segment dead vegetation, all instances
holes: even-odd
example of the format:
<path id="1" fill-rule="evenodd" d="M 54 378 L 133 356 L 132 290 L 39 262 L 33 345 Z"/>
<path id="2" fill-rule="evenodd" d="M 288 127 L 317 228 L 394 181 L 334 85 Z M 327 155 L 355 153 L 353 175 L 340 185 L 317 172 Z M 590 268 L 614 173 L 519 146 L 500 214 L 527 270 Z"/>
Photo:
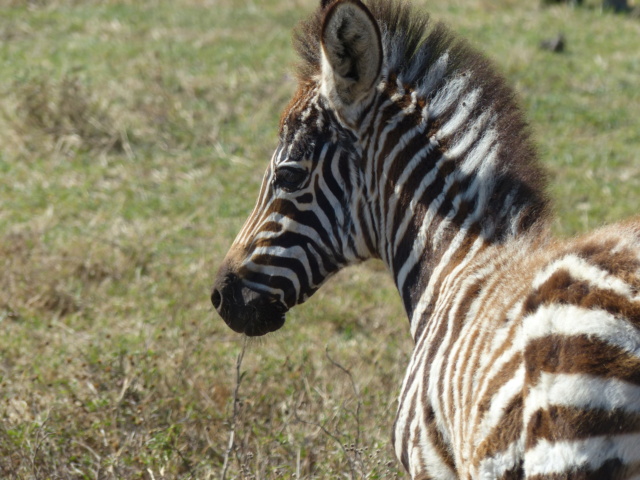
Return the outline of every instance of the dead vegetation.
<path id="1" fill-rule="evenodd" d="M 275 142 L 278 113 L 292 92 L 290 30 L 309 4 L 190 0 L 179 2 L 40 0 L 8 1 L 0 23 L 0 208 L 0 479 L 221 479 L 226 464 L 226 478 L 339 478 L 362 479 L 391 478 L 401 471 L 388 444 L 397 394 L 411 347 L 405 315 L 385 271 L 376 263 L 341 273 L 304 306 L 291 312 L 285 328 L 268 338 L 249 344 L 240 367 L 236 368 L 242 342 L 214 315 L 208 298 L 213 272 L 252 206 L 263 171 Z M 637 176 L 621 174 L 637 171 L 627 152 L 638 150 L 634 111 L 637 53 L 621 51 L 610 57 L 578 56 L 579 35 L 599 27 L 598 46 L 621 37 L 620 25 L 554 7 L 553 16 L 510 2 L 461 2 L 431 6 L 436 16 L 459 22 L 467 32 L 480 29 L 493 57 L 508 58 L 514 47 L 503 34 L 509 25 L 529 24 L 528 36 L 557 17 L 572 40 L 568 55 L 540 59 L 537 36 L 519 50 L 510 68 L 546 129 L 539 137 L 549 142 L 574 136 L 549 133 L 585 124 L 578 114 L 551 116 L 571 94 L 610 103 L 620 126 L 604 155 L 598 153 L 604 138 L 591 129 L 578 144 L 594 161 L 586 166 L 577 146 L 552 145 L 558 173 L 579 171 L 562 186 L 582 185 L 575 198 L 590 198 L 604 186 L 622 198 L 620 216 L 632 209 Z M 600 88 L 596 91 L 545 83 L 548 77 Z M 589 209 L 590 222 L 600 222 L 607 214 Z M 616 92 L 603 89 L 619 70 Z M 579 111 L 602 111 L 593 103 Z M 605 171 L 607 160 L 617 164 Z"/>
<path id="2" fill-rule="evenodd" d="M 27 228 L 13 230 L 0 237 L 0 267 L 2 271 L 0 278 L 0 312 L 14 319 L 31 317 L 35 315 L 52 315 L 59 319 L 85 311 L 91 301 L 110 284 L 129 280 L 145 272 L 150 261 L 150 254 L 143 243 L 135 245 L 120 245 L 117 240 L 89 238 L 84 241 L 75 242 L 71 248 L 59 247 L 52 250 L 45 238 L 47 231 Z"/>
<path id="3" fill-rule="evenodd" d="M 123 134 L 116 126 L 116 122 L 110 115 L 108 106 L 101 103 L 88 89 L 77 76 L 67 74 L 58 81 L 44 75 L 14 83 L 13 89 L 18 100 L 17 115 L 20 122 L 17 129 L 20 135 L 28 138 L 32 150 L 40 149 L 43 142 L 52 144 L 58 149 L 73 146 L 83 149 L 111 153 L 122 152 L 124 147 Z M 39 135 L 46 135 L 49 139 L 43 140 Z"/>

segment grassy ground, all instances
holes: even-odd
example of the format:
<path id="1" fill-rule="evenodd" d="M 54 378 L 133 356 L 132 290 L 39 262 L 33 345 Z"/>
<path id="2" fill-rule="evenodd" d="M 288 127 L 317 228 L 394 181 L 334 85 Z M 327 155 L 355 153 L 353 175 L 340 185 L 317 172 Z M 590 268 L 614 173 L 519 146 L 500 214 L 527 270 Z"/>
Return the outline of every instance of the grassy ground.
<path id="1" fill-rule="evenodd" d="M 0 478 L 74 478 L 222 478 L 226 458 L 226 478 L 386 478 L 401 473 L 388 442 L 396 396 L 411 347 L 407 325 L 395 292 L 377 262 L 344 272 L 306 304 L 290 313 L 285 329 L 247 347 L 240 369 L 235 367 L 244 343 L 214 313 L 207 298 L 215 269 L 252 206 L 265 164 L 274 146 L 278 115 L 294 88 L 289 33 L 295 22 L 315 5 L 315 1 L 158 0 L 150 1 L 1 0 L 0 7 Z M 428 4 L 434 16 L 447 22 L 495 60 L 521 94 L 544 158 L 554 177 L 552 192 L 558 204 L 557 232 L 567 236 L 638 212 L 640 197 L 640 50 L 640 20 L 601 12 L 594 4 L 578 9 L 562 6 L 542 9 L 534 2 L 460 0 Z M 561 31 L 567 36 L 567 52 L 558 55 L 538 49 L 538 42 Z M 226 454 L 233 423 L 234 451 Z"/>

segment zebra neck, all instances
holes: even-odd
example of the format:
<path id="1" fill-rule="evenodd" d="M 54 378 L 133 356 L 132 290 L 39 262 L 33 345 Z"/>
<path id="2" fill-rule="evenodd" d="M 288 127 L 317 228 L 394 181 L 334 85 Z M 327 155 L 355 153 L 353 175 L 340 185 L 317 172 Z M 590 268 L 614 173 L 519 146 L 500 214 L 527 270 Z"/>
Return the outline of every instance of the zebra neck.
<path id="1" fill-rule="evenodd" d="M 539 232 L 545 223 L 547 202 L 540 185 L 544 180 L 544 174 L 538 166 L 526 133 L 505 123 L 490 106 L 479 108 L 480 94 L 478 89 L 468 89 L 467 93 L 444 87 L 449 95 L 434 95 L 430 104 L 397 83 L 380 89 L 371 107 L 364 112 L 360 138 L 364 140 L 365 172 L 372 227 L 371 237 L 375 238 L 379 257 L 386 263 L 394 278 L 415 332 L 419 331 L 418 320 L 429 316 L 436 288 L 452 270 L 461 268 L 486 245 L 499 245 L 534 231 Z"/>
<path id="2" fill-rule="evenodd" d="M 501 218 L 490 208 L 468 213 L 464 216 L 454 206 L 449 214 L 433 213 L 431 208 L 426 209 L 423 217 L 412 218 L 413 224 L 405 230 L 405 235 L 399 235 L 394 257 L 387 262 L 411 323 L 411 332 L 414 339 L 418 338 L 430 322 L 441 295 L 446 296 L 446 292 L 455 283 L 474 276 L 483 263 L 478 259 L 486 255 L 486 251 L 493 251 L 492 255 L 501 256 L 501 252 L 512 250 L 514 245 L 523 240 L 529 241 L 532 237 L 547 237 L 547 230 L 544 224 L 522 229 L 521 216 L 517 215 L 509 218 L 505 215 Z M 509 213 L 509 207 L 501 209 L 501 213 Z M 406 235 L 409 230 L 418 234 Z M 519 213 L 525 214 L 526 208 Z"/>

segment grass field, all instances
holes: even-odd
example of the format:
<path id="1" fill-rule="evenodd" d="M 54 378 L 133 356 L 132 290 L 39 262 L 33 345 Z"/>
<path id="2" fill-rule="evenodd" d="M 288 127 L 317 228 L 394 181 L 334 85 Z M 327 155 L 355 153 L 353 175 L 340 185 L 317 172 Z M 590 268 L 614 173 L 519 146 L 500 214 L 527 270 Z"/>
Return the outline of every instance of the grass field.
<path id="1" fill-rule="evenodd" d="M 210 307 L 209 292 L 216 268 L 252 206 L 265 165 L 274 147 L 278 115 L 295 88 L 290 32 L 296 21 L 316 6 L 316 0 L 158 0 L 148 1 L 0 0 L 0 435 L 0 478 L 38 479 L 311 478 L 391 478 L 403 475 L 388 443 L 398 390 L 411 348 L 408 326 L 395 291 L 380 264 L 373 262 L 340 274 L 305 305 L 290 312 L 285 329 L 247 346 L 240 369 L 235 367 L 244 340 L 229 330 Z M 563 5 L 542 9 L 537 2 L 456 0 L 449 2 L 418 1 L 492 58 L 519 92 L 553 183 L 550 190 L 557 203 L 556 232 L 567 236 L 637 213 L 640 202 L 640 19 L 603 12 L 592 2 L 577 10 Z M 568 50 L 560 55 L 538 49 L 538 43 L 563 31 Z M 234 428 L 234 449 L 227 449 Z"/>

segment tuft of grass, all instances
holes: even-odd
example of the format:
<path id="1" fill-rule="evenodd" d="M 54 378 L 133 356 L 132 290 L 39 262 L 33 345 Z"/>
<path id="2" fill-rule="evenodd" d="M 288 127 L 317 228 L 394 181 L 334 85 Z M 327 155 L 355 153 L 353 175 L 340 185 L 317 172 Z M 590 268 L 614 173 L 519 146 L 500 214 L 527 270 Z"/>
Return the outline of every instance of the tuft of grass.
<path id="1" fill-rule="evenodd" d="M 17 115 L 21 122 L 18 126 L 18 133 L 26 137 L 31 137 L 32 150 L 37 148 L 34 144 L 49 141 L 59 149 L 63 144 L 92 151 L 118 152 L 123 150 L 123 140 L 108 112 L 108 107 L 100 104 L 87 90 L 78 77 L 66 74 L 58 83 L 44 76 L 16 81 L 13 88 L 19 101 L 17 108 Z M 38 135 L 46 135 L 51 139 L 39 139 Z"/>
<path id="2" fill-rule="evenodd" d="M 373 262 L 338 274 L 305 305 L 291 311 L 284 329 L 249 344 L 236 379 L 237 356 L 243 344 L 215 315 L 208 299 L 213 273 L 252 206 L 275 141 L 279 113 L 296 87 L 291 68 L 296 61 L 289 40 L 292 26 L 314 6 L 305 2 L 206 0 L 135 2 L 131 0 L 5 2 L 0 22 L 0 347 L 0 478 L 51 478 L 221 478 L 227 458 L 226 478 L 391 478 L 402 475 L 389 443 L 398 392 L 412 347 L 406 318 L 392 284 L 379 262 Z M 640 54 L 635 47 L 640 21 L 590 7 L 576 9 L 563 5 L 545 8 L 513 1 L 457 0 L 439 4 L 420 2 L 493 59 L 520 93 L 544 160 L 553 174 L 552 195 L 557 199 L 557 231 L 566 236 L 635 213 L 640 199 L 638 88 Z M 538 49 L 539 42 L 561 31 L 567 39 L 567 51 L 559 56 Z M 228 449 L 233 424 L 233 449 Z"/>

